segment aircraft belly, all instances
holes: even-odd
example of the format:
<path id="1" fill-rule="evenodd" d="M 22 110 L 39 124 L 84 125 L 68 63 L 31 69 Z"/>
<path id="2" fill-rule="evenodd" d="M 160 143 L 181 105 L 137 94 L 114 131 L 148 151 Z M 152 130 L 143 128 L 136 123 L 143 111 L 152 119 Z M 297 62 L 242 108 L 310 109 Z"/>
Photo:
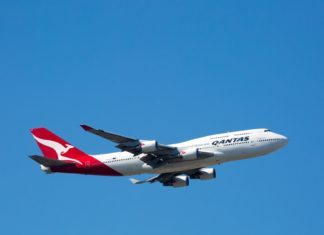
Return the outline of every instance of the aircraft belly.
<path id="1" fill-rule="evenodd" d="M 194 169 L 208 166 L 213 165 L 220 163 L 215 159 L 217 158 L 210 158 L 206 159 L 189 161 L 185 161 L 173 163 L 170 163 L 166 165 L 157 168 L 153 168 L 145 163 L 139 160 L 135 160 L 132 162 L 128 162 L 124 164 L 122 163 L 113 163 L 109 164 L 109 168 L 110 167 L 123 175 L 128 175 L 145 174 L 149 173 L 150 174 L 157 174 L 171 172 L 186 170 Z"/>
<path id="2" fill-rule="evenodd" d="M 119 172 L 123 175 L 133 175 L 145 173 L 143 171 L 143 163 L 142 161 L 134 160 L 135 161 L 124 163 L 115 163 L 109 164 L 109 168 L 110 167 L 118 172 Z"/>

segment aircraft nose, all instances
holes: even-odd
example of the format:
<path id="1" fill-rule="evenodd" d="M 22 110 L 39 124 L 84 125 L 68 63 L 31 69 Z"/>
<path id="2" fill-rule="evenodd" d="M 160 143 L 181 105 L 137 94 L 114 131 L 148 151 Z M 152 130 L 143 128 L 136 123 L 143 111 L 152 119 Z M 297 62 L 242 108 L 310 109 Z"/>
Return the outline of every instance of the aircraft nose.
<path id="1" fill-rule="evenodd" d="M 288 143 L 288 137 L 281 135 L 280 134 L 280 139 L 283 145 L 289 144 Z"/>

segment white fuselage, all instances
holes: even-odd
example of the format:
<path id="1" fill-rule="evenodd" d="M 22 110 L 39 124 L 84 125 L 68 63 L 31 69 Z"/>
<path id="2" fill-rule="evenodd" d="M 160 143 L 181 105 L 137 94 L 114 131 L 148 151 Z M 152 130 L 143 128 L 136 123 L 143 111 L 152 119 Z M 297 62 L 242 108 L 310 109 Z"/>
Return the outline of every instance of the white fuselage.
<path id="1" fill-rule="evenodd" d="M 148 173 L 158 174 L 196 169 L 226 162 L 250 158 L 264 155 L 274 151 L 282 147 L 287 144 L 288 140 L 285 136 L 277 134 L 266 129 L 253 129 L 251 130 L 239 131 L 213 135 L 195 139 L 180 143 L 169 145 L 175 147 L 176 147 L 181 151 L 185 151 L 189 149 L 198 149 L 202 151 L 214 153 L 214 156 L 202 159 L 190 160 L 185 160 L 169 163 L 159 167 L 154 168 L 139 159 L 146 154 L 134 155 L 128 152 L 119 152 L 97 155 L 90 155 L 124 175 L 130 175 Z"/>

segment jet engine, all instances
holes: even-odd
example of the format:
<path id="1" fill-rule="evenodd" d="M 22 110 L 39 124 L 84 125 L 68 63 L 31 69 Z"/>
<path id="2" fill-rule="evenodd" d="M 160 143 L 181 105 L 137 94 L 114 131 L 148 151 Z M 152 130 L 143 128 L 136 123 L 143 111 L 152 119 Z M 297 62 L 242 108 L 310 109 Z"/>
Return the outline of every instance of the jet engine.
<path id="1" fill-rule="evenodd" d="M 142 153 L 150 153 L 154 152 L 158 150 L 158 142 L 154 140 L 150 141 L 140 141 L 140 146 Z"/>
<path id="2" fill-rule="evenodd" d="M 163 183 L 163 186 L 171 186 L 176 188 L 179 187 L 184 187 L 189 186 L 189 177 L 184 175 L 178 175 L 180 176 L 175 176 L 174 178 L 167 182 Z"/>
<path id="3" fill-rule="evenodd" d="M 182 160 L 195 160 L 201 157 L 200 154 L 199 150 L 197 149 L 189 149 L 187 150 L 183 150 L 180 152 L 180 156 L 184 159 Z"/>
<path id="4" fill-rule="evenodd" d="M 192 160 L 201 159 L 209 157 L 213 157 L 215 155 L 214 153 L 202 151 L 196 148 L 192 149 L 190 149 L 182 150 L 180 152 L 180 156 L 181 156 L 183 160 Z"/>
<path id="5" fill-rule="evenodd" d="M 199 169 L 197 173 L 190 176 L 191 179 L 194 179 L 207 180 L 216 178 L 216 173 L 215 169 L 211 168 L 202 168 L 200 169 Z"/>

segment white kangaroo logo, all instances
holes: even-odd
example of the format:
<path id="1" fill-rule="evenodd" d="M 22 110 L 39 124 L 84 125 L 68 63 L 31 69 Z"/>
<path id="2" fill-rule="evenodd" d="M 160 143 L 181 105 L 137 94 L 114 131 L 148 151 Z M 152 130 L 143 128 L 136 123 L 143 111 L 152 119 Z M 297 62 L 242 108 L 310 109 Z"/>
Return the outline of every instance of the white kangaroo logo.
<path id="1" fill-rule="evenodd" d="M 37 141 L 37 142 L 41 143 L 41 144 L 51 148 L 56 152 L 59 161 L 60 160 L 68 160 L 76 162 L 82 165 L 83 164 L 79 161 L 78 160 L 63 156 L 61 155 L 66 153 L 72 148 L 74 148 L 74 146 L 67 144 L 66 144 L 67 146 L 65 147 L 61 144 L 51 140 L 40 139 L 34 135 L 33 136 Z"/>

